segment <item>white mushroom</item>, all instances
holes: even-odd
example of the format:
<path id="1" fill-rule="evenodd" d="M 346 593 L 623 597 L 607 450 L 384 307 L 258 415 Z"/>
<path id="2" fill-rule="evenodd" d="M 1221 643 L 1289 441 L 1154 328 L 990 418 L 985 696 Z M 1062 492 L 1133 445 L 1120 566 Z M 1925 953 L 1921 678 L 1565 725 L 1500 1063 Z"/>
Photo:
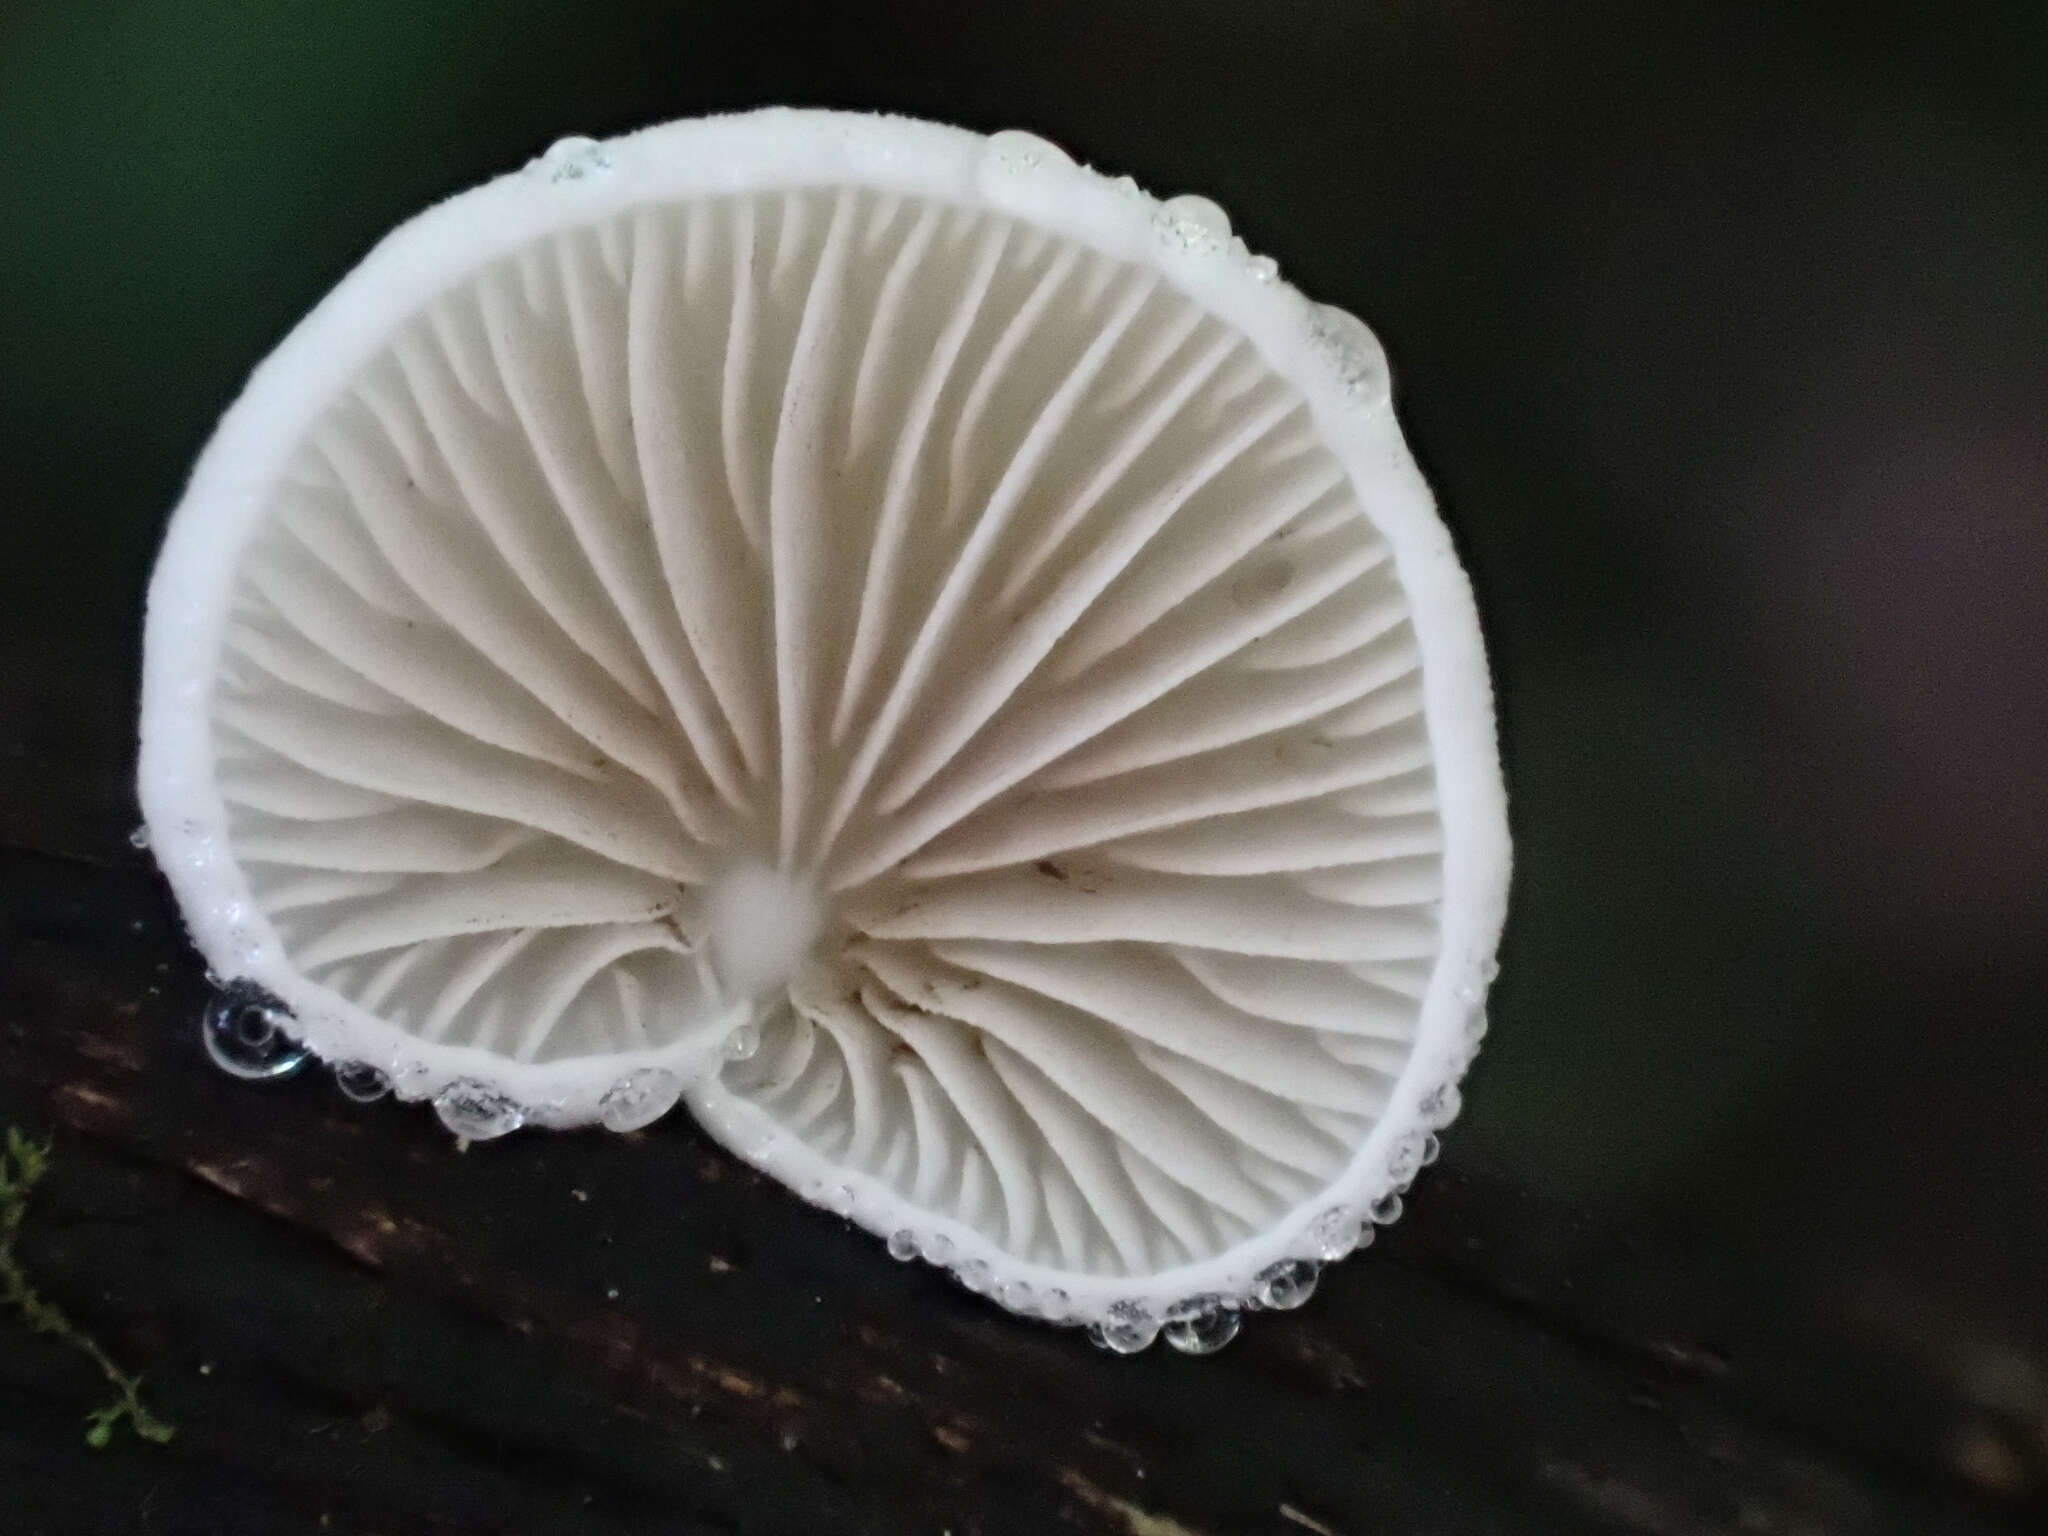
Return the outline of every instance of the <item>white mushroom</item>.
<path id="1" fill-rule="evenodd" d="M 1111 1343 L 1145 1342 L 1176 1304 L 1293 1300 L 1301 1260 L 1337 1256 L 1412 1175 L 1469 1059 L 1504 904 L 1508 848 L 1489 688 L 1467 585 L 1391 414 L 1384 358 L 1359 322 L 1301 299 L 1198 197 L 1155 204 L 1029 138 L 827 113 L 766 112 L 560 146 L 529 169 L 440 205 L 393 234 L 262 365 L 200 462 L 151 586 L 140 786 L 154 846 L 213 969 L 275 995 L 285 1030 L 331 1062 L 377 1068 L 472 1137 L 535 1121 L 640 1126 L 678 1101 L 741 1157 L 1020 1310 L 1106 1324 Z"/>

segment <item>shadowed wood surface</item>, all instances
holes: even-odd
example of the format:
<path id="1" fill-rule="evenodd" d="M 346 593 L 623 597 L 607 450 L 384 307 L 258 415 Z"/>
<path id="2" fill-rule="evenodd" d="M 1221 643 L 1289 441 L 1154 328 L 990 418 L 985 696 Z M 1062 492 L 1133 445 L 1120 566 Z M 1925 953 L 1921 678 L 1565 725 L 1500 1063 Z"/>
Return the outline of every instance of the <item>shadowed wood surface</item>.
<path id="1" fill-rule="evenodd" d="M 1769 22 L 1712 6 L 1298 4 L 1280 21 L 1223 3 L 851 9 L 777 2 L 679 21 L 669 8 L 508 0 L 486 24 L 459 7 L 28 4 L 0 19 L 0 395 L 9 559 L 0 563 L 0 1119 L 56 1141 L 18 1249 L 41 1291 L 102 1342 L 179 1432 L 168 1446 L 83 1441 L 104 1386 L 87 1360 L 0 1316 L 0 1533 L 48 1533 L 1095 1533 L 1099 1536 L 1563 1536 L 1994 1536 L 2048 1528 L 2048 808 L 2044 780 L 2048 223 L 2048 36 L 2039 7 L 1799 4 Z M 229 1080 L 200 1051 L 203 982 L 147 855 L 128 847 L 141 581 L 190 459 L 255 358 L 390 223 L 563 134 L 777 99 L 894 107 L 989 128 L 1024 124 L 1162 192 L 1202 189 L 1311 293 L 1364 315 L 1389 345 L 1401 412 L 1473 573 L 1500 688 L 1518 873 L 1491 1033 L 1437 1164 L 1372 1251 L 1329 1272 L 1305 1309 L 1255 1317 L 1219 1356 L 1110 1358 L 1064 1332 L 1013 1320 L 741 1168 L 677 1116 L 639 1135 L 525 1133 L 460 1153 L 424 1108 L 348 1103 L 319 1069 L 269 1086 Z"/>
<path id="2" fill-rule="evenodd" d="M 1412 1193 L 1412 1213 L 1363 1260 L 1335 1268 L 1302 1312 L 1258 1316 L 1220 1357 L 1110 1359 L 1077 1337 L 1012 1321 L 737 1165 L 679 1118 L 643 1134 L 527 1135 L 458 1152 L 423 1107 L 350 1104 L 317 1069 L 275 1085 L 235 1082 L 206 1064 L 192 1028 L 205 994 L 142 857 L 97 859 L 6 853 L 1 1106 L 10 1120 L 58 1128 L 55 1167 L 22 1249 L 43 1287 L 148 1376 L 148 1398 L 180 1425 L 170 1447 L 86 1451 L 77 1421 L 96 1390 L 89 1366 L 27 1339 L 0 1364 L 0 1456 L 21 1530 L 69 1531 L 82 1508 L 149 1530 L 344 1530 L 1095 1531 L 1146 1536 L 1247 1531 L 1996 1531 L 2003 1522 L 1965 1497 L 1923 1432 L 1948 1423 L 2029 1457 L 2024 1428 L 1924 1377 L 1912 1359 L 1855 1354 L 1819 1320 L 1705 1312 L 1683 1255 L 1517 1191 L 1511 1175 L 1450 1154 Z M 1871 1422 L 1855 1423 L 1855 1387 L 1873 1393 Z"/>

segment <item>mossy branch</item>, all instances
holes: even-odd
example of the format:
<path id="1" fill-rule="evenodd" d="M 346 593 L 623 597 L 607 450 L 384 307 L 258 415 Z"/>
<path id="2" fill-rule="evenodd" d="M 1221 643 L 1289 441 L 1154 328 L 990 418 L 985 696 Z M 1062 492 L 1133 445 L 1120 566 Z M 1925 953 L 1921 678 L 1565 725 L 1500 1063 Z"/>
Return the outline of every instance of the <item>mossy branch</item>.
<path id="1" fill-rule="evenodd" d="M 171 1440 L 175 1428 L 152 1413 L 140 1399 L 141 1376 L 124 1373 L 95 1339 L 77 1329 L 59 1308 L 42 1298 L 30 1283 L 14 1249 L 27 1213 L 32 1192 L 47 1171 L 50 1143 L 32 1141 L 17 1128 L 9 1126 L 0 1155 L 0 1305 L 18 1311 L 33 1331 L 54 1337 L 91 1358 L 114 1390 L 115 1400 L 87 1415 L 86 1443 L 97 1449 L 110 1443 L 115 1427 L 125 1419 L 140 1438 L 160 1444 Z"/>

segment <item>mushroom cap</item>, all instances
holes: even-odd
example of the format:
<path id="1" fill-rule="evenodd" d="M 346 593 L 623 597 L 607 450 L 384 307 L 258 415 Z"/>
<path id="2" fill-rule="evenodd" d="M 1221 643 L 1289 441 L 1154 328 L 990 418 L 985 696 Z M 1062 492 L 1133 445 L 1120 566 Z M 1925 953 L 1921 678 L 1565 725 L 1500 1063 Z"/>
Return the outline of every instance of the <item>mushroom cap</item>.
<path id="1" fill-rule="evenodd" d="M 1033 138 L 844 113 L 772 110 L 561 144 L 529 167 L 434 207 L 388 236 L 276 349 L 223 420 L 173 518 L 149 593 L 139 787 L 153 847 L 211 968 L 276 997 L 284 1029 L 330 1063 L 373 1066 L 472 1135 L 536 1124 L 641 1126 L 679 1102 L 740 1157 L 1018 1310 L 1073 1321 L 1164 1319 L 1176 1303 L 1253 1300 L 1290 1263 L 1338 1256 L 1397 1207 L 1475 1049 L 1505 903 L 1509 849 L 1489 683 L 1469 586 L 1393 416 L 1385 358 L 1362 323 L 1294 292 L 1204 198 L 1156 201 Z"/>

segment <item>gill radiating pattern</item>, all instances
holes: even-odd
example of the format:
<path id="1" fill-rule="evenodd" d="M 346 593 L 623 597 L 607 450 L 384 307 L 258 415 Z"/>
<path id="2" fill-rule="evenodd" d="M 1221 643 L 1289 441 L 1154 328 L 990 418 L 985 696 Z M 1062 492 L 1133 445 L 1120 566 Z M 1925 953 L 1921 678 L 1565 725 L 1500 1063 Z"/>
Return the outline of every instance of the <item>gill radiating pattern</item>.
<path id="1" fill-rule="evenodd" d="M 1364 1140 L 1404 1059 L 1435 951 L 1441 841 L 1414 639 L 1394 565 L 1298 396 L 1240 336 L 1156 276 L 991 214 L 874 193 L 822 189 L 653 207 L 547 240 L 488 269 L 408 324 L 306 442 L 243 562 L 212 718 L 235 854 L 297 967 L 416 1037 L 534 1062 L 668 1044 L 719 1017 L 733 1000 L 702 931 L 702 892 L 723 870 L 761 862 L 816 884 L 829 914 L 818 956 L 757 1003 L 762 1048 L 715 1084 L 921 1208 L 969 1222 L 1020 1259 L 1098 1273 L 1143 1274 L 1221 1252 L 1328 1186 Z"/>

